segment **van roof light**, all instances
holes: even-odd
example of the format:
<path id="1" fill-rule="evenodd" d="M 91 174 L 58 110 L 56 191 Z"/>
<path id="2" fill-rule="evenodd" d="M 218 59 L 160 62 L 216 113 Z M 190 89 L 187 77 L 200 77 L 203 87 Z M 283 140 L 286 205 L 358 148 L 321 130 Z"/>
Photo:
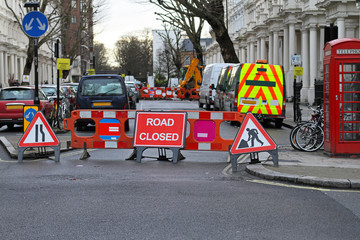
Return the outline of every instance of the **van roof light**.
<path id="1" fill-rule="evenodd" d="M 268 64 L 268 61 L 264 59 L 259 59 L 255 62 L 258 63 Z"/>

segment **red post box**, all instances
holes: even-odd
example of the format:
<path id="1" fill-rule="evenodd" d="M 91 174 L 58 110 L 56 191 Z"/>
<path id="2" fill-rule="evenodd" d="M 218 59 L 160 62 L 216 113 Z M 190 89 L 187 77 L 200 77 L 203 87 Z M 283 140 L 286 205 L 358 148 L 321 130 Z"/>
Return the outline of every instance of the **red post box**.
<path id="1" fill-rule="evenodd" d="M 326 153 L 332 156 L 341 155 L 348 156 L 360 154 L 360 39 L 345 38 L 331 41 L 327 43 L 324 48 L 323 75 L 324 73 L 324 135 L 325 133 L 324 149 Z"/>

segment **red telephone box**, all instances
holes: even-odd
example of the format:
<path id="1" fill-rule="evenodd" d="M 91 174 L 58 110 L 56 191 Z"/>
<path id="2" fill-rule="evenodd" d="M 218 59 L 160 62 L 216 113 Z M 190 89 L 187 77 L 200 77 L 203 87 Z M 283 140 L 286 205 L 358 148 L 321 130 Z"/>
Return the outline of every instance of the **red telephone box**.
<path id="1" fill-rule="evenodd" d="M 360 154 L 360 39 L 343 38 L 327 42 L 324 48 L 324 66 L 323 70 L 324 74 L 324 132 L 325 136 L 324 147 L 325 153 L 332 155 L 356 155 Z"/>

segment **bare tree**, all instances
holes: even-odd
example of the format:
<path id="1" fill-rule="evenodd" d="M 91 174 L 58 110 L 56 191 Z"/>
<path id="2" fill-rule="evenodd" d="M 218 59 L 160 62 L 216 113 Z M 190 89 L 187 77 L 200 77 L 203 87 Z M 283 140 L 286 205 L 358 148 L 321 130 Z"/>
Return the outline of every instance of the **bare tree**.
<path id="1" fill-rule="evenodd" d="M 165 49 L 168 53 L 169 54 L 165 54 L 170 57 L 168 63 L 174 66 L 176 70 L 176 75 L 179 79 L 180 77 L 181 69 L 182 65 L 181 50 L 182 50 L 181 43 L 181 30 L 171 26 L 170 27 L 165 24 L 162 26 L 164 27 L 164 31 L 157 31 L 157 32 L 162 39 L 163 43 L 164 43 Z M 168 70 L 168 79 L 170 74 Z"/>
<path id="2" fill-rule="evenodd" d="M 204 19 L 194 16 L 185 8 L 177 1 L 168 1 L 168 3 L 171 7 L 182 10 L 180 11 L 169 11 L 163 3 L 163 1 L 150 0 L 150 2 L 156 5 L 162 9 L 164 13 L 156 13 L 160 18 L 163 22 L 182 30 L 185 32 L 192 43 L 196 52 L 197 58 L 199 59 L 200 65 L 203 65 L 203 50 L 200 42 L 201 38 L 201 33 L 203 29 L 204 23 Z M 186 14 L 183 13 L 186 12 Z"/>
<path id="3" fill-rule="evenodd" d="M 128 75 L 133 75 L 137 77 L 146 77 L 152 65 L 152 41 L 147 37 L 143 40 L 136 36 L 125 36 L 118 40 L 115 44 L 115 59 L 119 66 L 122 72 Z"/>
<path id="4" fill-rule="evenodd" d="M 95 68 L 96 72 L 99 71 L 107 71 L 112 69 L 112 68 L 109 63 L 109 58 L 107 53 L 107 49 L 106 49 L 104 44 L 103 43 L 95 42 L 94 44 L 94 48 L 95 64 L 96 62 Z"/>
<path id="5" fill-rule="evenodd" d="M 222 56 L 225 62 L 232 63 L 238 63 L 239 61 L 234 48 L 233 43 L 229 35 L 228 30 L 224 21 L 224 11 L 223 0 L 157 0 L 158 4 L 165 10 L 168 12 L 176 12 L 182 14 L 200 18 L 205 20 L 209 23 L 213 30 L 215 34 L 216 40 L 218 42 Z M 177 7 L 177 3 L 181 5 L 181 7 Z M 151 3 L 155 0 L 150 0 Z"/>

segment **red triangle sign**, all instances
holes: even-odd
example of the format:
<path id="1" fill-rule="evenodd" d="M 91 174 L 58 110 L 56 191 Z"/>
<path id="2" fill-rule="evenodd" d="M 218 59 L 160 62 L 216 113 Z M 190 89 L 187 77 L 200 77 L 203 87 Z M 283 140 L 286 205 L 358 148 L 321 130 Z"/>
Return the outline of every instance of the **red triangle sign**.
<path id="1" fill-rule="evenodd" d="M 41 111 L 38 111 L 34 117 L 30 124 L 27 128 L 24 134 L 20 140 L 18 144 L 18 147 L 38 147 L 57 146 L 59 145 L 59 141 L 52 129 L 45 118 Z"/>
<path id="2" fill-rule="evenodd" d="M 265 151 L 274 150 L 278 147 L 276 144 L 268 134 L 252 113 L 248 112 L 245 116 L 240 128 L 230 149 L 230 154 L 240 154 Z"/>

